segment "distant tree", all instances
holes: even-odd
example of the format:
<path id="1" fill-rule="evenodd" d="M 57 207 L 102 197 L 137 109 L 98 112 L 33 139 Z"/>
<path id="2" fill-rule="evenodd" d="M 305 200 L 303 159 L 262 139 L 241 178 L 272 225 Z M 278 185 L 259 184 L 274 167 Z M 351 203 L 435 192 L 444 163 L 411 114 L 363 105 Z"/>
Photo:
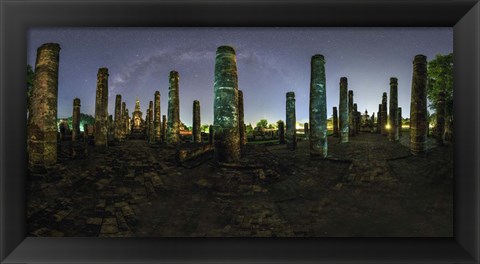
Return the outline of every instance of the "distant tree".
<path id="1" fill-rule="evenodd" d="M 80 129 L 82 130 L 84 125 L 86 124 L 90 125 L 94 125 L 95 121 L 95 118 L 92 116 L 87 114 L 81 113 L 80 116 Z M 73 120 L 72 116 L 69 117 L 62 120 L 66 120 L 70 129 L 73 129 L 72 120 Z"/>
<path id="2" fill-rule="evenodd" d="M 268 128 L 271 129 L 276 129 L 277 127 L 277 125 L 272 123 L 268 125 Z"/>
<path id="3" fill-rule="evenodd" d="M 265 119 L 261 119 L 258 123 L 257 121 L 256 127 L 261 128 L 268 128 L 268 121 Z"/>
<path id="4" fill-rule="evenodd" d="M 209 132 L 209 126 L 211 125 L 207 124 L 202 124 L 201 127 L 201 132 Z"/>
<path id="5" fill-rule="evenodd" d="M 253 127 L 251 123 L 250 122 L 247 126 L 246 124 L 246 132 L 247 134 L 251 134 L 253 131 Z"/>
<path id="6" fill-rule="evenodd" d="M 453 133 L 453 85 L 453 53 L 446 55 L 437 54 L 434 60 L 428 61 L 428 76 L 427 97 L 430 103 L 429 108 L 436 112 L 438 97 L 439 93 L 443 91 L 445 94 L 445 118 L 446 138 L 450 138 Z"/>

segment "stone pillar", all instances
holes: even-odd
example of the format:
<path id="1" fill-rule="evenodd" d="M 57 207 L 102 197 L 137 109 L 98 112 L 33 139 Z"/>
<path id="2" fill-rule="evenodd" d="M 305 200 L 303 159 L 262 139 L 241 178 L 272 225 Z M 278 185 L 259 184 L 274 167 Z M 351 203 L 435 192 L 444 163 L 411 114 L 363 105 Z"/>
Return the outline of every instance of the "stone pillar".
<path id="1" fill-rule="evenodd" d="M 238 91 L 238 105 L 239 119 L 240 139 L 240 143 L 241 145 L 245 145 L 247 143 L 247 139 L 246 135 L 244 119 L 244 104 L 243 91 L 239 90 Z"/>
<path id="2" fill-rule="evenodd" d="M 295 93 L 293 92 L 287 92 L 286 95 L 286 140 L 287 148 L 291 150 L 295 150 L 297 145 L 296 130 L 296 123 L 295 102 Z"/>
<path id="3" fill-rule="evenodd" d="M 46 43 L 38 48 L 35 67 L 35 78 L 30 101 L 28 123 L 28 155 L 30 168 L 43 167 L 54 165 L 57 161 L 57 114 L 58 80 L 59 54 L 60 48 L 59 44 L 53 43 Z"/>
<path id="4" fill-rule="evenodd" d="M 402 122 L 403 124 L 402 119 L 403 121 L 402 114 L 402 109 L 403 108 L 399 107 L 397 109 L 397 127 L 399 138 L 402 136 Z"/>
<path id="5" fill-rule="evenodd" d="M 385 91 L 382 96 L 382 109 L 381 111 L 382 115 L 381 134 L 385 136 L 387 135 L 387 128 L 386 128 L 388 120 L 387 107 L 387 94 Z"/>
<path id="6" fill-rule="evenodd" d="M 333 136 L 335 137 L 339 137 L 339 131 L 338 116 L 337 107 L 333 107 L 333 116 L 332 120 L 333 124 Z"/>
<path id="7" fill-rule="evenodd" d="M 72 141 L 76 141 L 79 137 L 80 133 L 80 117 L 81 119 L 80 110 L 80 100 L 79 98 L 75 98 L 73 101 L 73 105 L 72 124 Z"/>
<path id="8" fill-rule="evenodd" d="M 309 112 L 310 138 L 310 156 L 319 156 L 323 158 L 327 158 L 327 114 L 326 91 L 325 61 L 325 60 L 323 55 L 315 54 L 311 59 L 311 68 L 310 91 Z"/>
<path id="9" fill-rule="evenodd" d="M 285 138 L 285 127 L 284 122 L 280 120 L 280 121 L 277 122 L 278 126 L 277 125 L 278 129 L 279 144 L 284 144 L 286 143 Z"/>
<path id="10" fill-rule="evenodd" d="M 172 143 L 180 143 L 180 133 L 179 128 L 180 124 L 179 103 L 179 74 L 175 71 L 171 71 L 169 77 L 169 89 L 168 110 L 167 133 L 167 142 Z"/>
<path id="11" fill-rule="evenodd" d="M 238 109 L 238 81 L 235 50 L 231 47 L 227 46 L 219 46 L 216 51 L 215 68 L 214 95 L 214 125 L 215 135 L 214 146 L 215 160 L 218 162 L 234 163 L 239 161 L 241 157 Z"/>
<path id="12" fill-rule="evenodd" d="M 304 136 L 305 140 L 309 140 L 310 136 L 310 133 L 309 124 L 310 123 L 306 122 L 304 124 Z"/>
<path id="13" fill-rule="evenodd" d="M 162 115 L 161 133 L 161 137 L 162 143 L 165 143 L 166 142 L 167 128 L 167 124 L 166 115 Z"/>
<path id="14" fill-rule="evenodd" d="M 198 100 L 194 100 L 193 103 L 193 117 L 192 139 L 194 143 L 200 143 L 201 141 L 201 125 L 200 108 L 200 104 Z"/>
<path id="15" fill-rule="evenodd" d="M 357 105 L 355 102 L 353 105 L 353 112 L 354 128 L 355 128 L 354 131 L 355 134 L 358 134 L 359 130 L 359 114 L 358 110 Z"/>
<path id="16" fill-rule="evenodd" d="M 116 96 L 115 107 L 114 114 L 115 112 L 114 128 L 115 134 L 114 132 L 114 137 L 116 140 L 120 140 L 121 138 L 121 132 L 123 125 L 121 107 L 122 99 L 120 94 L 117 94 Z"/>
<path id="17" fill-rule="evenodd" d="M 397 141 L 399 140 L 398 129 L 398 118 L 397 114 L 398 108 L 398 82 L 397 78 L 392 77 L 391 79 L 390 77 L 390 92 L 389 113 L 389 121 L 390 127 L 388 136 L 390 141 Z"/>
<path id="18" fill-rule="evenodd" d="M 341 77 L 340 82 L 340 92 L 339 111 L 340 111 L 339 118 L 339 131 L 341 139 L 340 142 L 343 143 L 348 143 L 349 141 L 349 111 L 348 82 L 346 77 Z"/>
<path id="19" fill-rule="evenodd" d="M 161 112 L 160 97 L 160 93 L 159 91 L 155 91 L 154 96 L 154 119 L 153 123 L 154 129 L 154 143 L 160 143 L 161 141 Z"/>
<path id="20" fill-rule="evenodd" d="M 114 122 L 113 115 L 109 115 L 108 118 L 108 133 L 107 138 L 110 142 L 114 140 L 115 136 L 115 127 Z"/>
<path id="21" fill-rule="evenodd" d="M 150 119 L 149 110 L 151 109 L 147 108 L 145 111 L 145 133 L 147 141 L 149 141 L 150 135 L 150 127 L 149 129 L 150 122 L 149 117 Z"/>
<path id="22" fill-rule="evenodd" d="M 95 107 L 95 129 L 94 136 L 95 146 L 100 147 L 106 147 L 108 144 L 108 81 L 108 76 L 109 76 L 107 68 L 101 68 L 98 70 L 97 77 L 96 104 Z"/>
<path id="23" fill-rule="evenodd" d="M 124 132 L 125 138 L 127 138 L 127 134 L 128 136 L 130 132 L 129 126 L 130 122 L 129 117 L 129 110 L 126 108 L 125 107 L 124 114 L 124 120 L 123 118 L 124 124 Z"/>
<path id="24" fill-rule="evenodd" d="M 214 143 L 214 136 L 215 138 L 214 131 L 214 127 L 215 126 L 211 125 L 209 127 L 209 144 L 213 145 Z"/>
<path id="25" fill-rule="evenodd" d="M 149 117 L 149 127 L 148 125 L 149 131 L 149 135 L 148 139 L 149 143 L 154 143 L 155 136 L 154 131 L 154 108 L 153 101 L 149 101 L 148 115 Z"/>
<path id="26" fill-rule="evenodd" d="M 441 146 L 444 145 L 445 124 L 445 94 L 443 91 L 438 94 L 438 98 L 436 108 L 436 139 L 437 145 Z"/>
<path id="27" fill-rule="evenodd" d="M 382 104 L 379 104 L 379 106 L 377 114 L 378 115 L 377 118 L 377 133 L 381 134 L 381 127 L 383 122 L 382 119 L 383 118 L 382 115 Z"/>
<path id="28" fill-rule="evenodd" d="M 349 123 L 348 121 L 349 129 L 349 136 L 354 136 L 355 134 L 355 115 L 353 105 L 354 107 L 353 98 L 353 92 L 354 91 L 350 90 L 348 92 L 348 113 Z"/>
<path id="29" fill-rule="evenodd" d="M 413 72 L 411 96 L 410 117 L 410 152 L 414 155 L 420 154 L 426 152 L 427 129 L 428 125 L 427 114 L 427 58 L 423 55 L 416 55 L 413 62 Z"/>
<path id="30" fill-rule="evenodd" d="M 120 125 L 120 138 L 121 140 L 125 140 L 126 136 L 128 132 L 127 133 L 126 128 L 125 123 L 127 118 L 128 120 L 128 115 L 125 115 L 126 111 L 126 103 L 124 102 L 122 102 L 121 111 L 121 119 L 122 121 Z"/>

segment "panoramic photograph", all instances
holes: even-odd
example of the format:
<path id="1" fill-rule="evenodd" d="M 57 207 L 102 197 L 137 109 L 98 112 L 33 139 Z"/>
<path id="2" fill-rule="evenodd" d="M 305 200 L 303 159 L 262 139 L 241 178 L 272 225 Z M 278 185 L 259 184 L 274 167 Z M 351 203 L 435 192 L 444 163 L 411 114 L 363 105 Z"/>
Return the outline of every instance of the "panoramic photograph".
<path id="1" fill-rule="evenodd" d="M 453 237 L 454 124 L 453 114 L 453 29 L 449 27 L 375 28 L 310 27 L 208 28 L 173 27 L 169 28 L 101 27 L 33 27 L 28 30 L 26 71 L 27 183 L 27 235 L 35 237 Z"/>

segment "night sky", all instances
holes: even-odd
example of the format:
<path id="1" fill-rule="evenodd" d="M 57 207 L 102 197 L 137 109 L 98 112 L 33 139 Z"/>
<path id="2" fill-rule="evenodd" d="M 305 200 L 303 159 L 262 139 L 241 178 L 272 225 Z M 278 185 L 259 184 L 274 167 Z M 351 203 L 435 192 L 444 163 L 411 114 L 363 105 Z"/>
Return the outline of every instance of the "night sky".
<path id="1" fill-rule="evenodd" d="M 213 123 L 213 92 L 215 54 L 217 46 L 232 45 L 236 50 L 239 87 L 244 92 L 245 122 L 254 125 L 260 119 L 266 119 L 271 123 L 285 119 L 285 94 L 289 91 L 295 91 L 297 122 L 308 122 L 308 111 L 311 55 L 324 54 L 326 62 L 326 81 L 328 118 L 332 115 L 332 107 L 339 104 L 339 81 L 342 76 L 348 77 L 348 89 L 354 91 L 354 100 L 362 113 L 367 109 L 370 114 L 377 111 L 383 92 L 389 93 L 389 77 L 398 77 L 398 104 L 405 118 L 409 116 L 412 72 L 412 62 L 415 55 L 424 53 L 429 61 L 437 54 L 447 54 L 453 51 L 453 28 L 31 28 L 28 34 L 28 64 L 34 66 L 37 48 L 44 43 L 51 42 L 59 43 L 61 47 L 60 56 L 58 98 L 58 118 L 71 117 L 73 100 L 76 96 L 81 99 L 81 112 L 94 115 L 97 68 L 104 67 L 109 68 L 109 114 L 114 114 L 115 94 L 121 94 L 131 115 L 137 96 L 140 100 L 141 110 L 144 114 L 156 90 L 160 91 L 162 116 L 167 114 L 168 90 L 168 77 L 171 70 L 179 71 L 180 78 L 180 118 L 186 125 L 191 125 L 193 100 L 200 100 L 202 124 Z"/>

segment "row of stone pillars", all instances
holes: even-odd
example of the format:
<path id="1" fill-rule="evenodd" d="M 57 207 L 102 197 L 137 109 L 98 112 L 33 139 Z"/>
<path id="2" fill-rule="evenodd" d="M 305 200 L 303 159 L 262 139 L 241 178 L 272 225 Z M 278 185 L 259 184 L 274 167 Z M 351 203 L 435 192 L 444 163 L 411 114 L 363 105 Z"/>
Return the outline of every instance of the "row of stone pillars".
<path id="1" fill-rule="evenodd" d="M 38 48 L 35 69 L 35 79 L 29 112 L 28 127 L 28 143 L 29 167 L 55 165 L 57 158 L 57 123 L 58 68 L 60 45 L 53 43 L 47 43 Z M 243 115 L 243 93 L 238 88 L 238 81 L 235 50 L 228 46 L 222 46 L 217 49 L 215 65 L 214 102 L 214 125 L 210 127 L 210 143 L 214 144 L 216 160 L 220 162 L 238 162 L 241 157 L 241 150 L 246 141 L 245 125 Z M 310 103 L 309 110 L 310 121 L 305 130 L 310 141 L 310 156 L 327 157 L 326 87 L 325 82 L 325 58 L 321 55 L 314 55 L 311 60 Z M 426 92 L 427 72 L 425 55 L 416 55 L 413 64 L 413 73 L 410 118 L 410 149 L 413 154 L 425 153 L 427 128 Z M 171 71 L 169 80 L 168 123 L 165 115 L 160 123 L 160 94 L 157 90 L 147 112 L 149 142 L 156 142 L 160 139 L 172 143 L 179 143 L 179 98 L 178 85 L 179 77 L 177 71 Z M 347 77 L 341 77 L 340 82 L 340 97 L 338 123 L 337 127 L 337 111 L 334 107 L 334 132 L 344 144 L 348 141 L 348 137 L 358 133 L 358 112 L 353 101 L 353 91 L 348 91 Z M 99 68 L 97 76 L 97 83 L 95 113 L 95 145 L 101 147 L 108 146 L 109 117 L 108 112 L 108 68 Z M 296 140 L 295 92 L 287 92 L 286 97 L 286 134 L 283 122 L 278 122 L 280 142 L 286 141 L 288 149 L 296 149 Z M 398 130 L 401 125 L 401 110 L 398 106 L 397 97 L 397 78 L 390 78 L 390 114 L 389 121 L 392 128 L 388 138 L 398 140 Z M 128 133 L 128 110 L 121 101 L 121 95 L 117 95 L 115 105 L 114 137 L 120 140 Z M 200 125 L 200 105 L 198 101 L 193 101 L 193 142 L 201 142 Z M 387 96 L 385 92 L 382 97 L 382 103 L 379 107 L 378 120 L 381 134 L 386 134 L 387 114 Z M 73 140 L 77 139 L 79 133 L 80 115 L 80 99 L 75 98 L 73 105 Z M 445 104 L 442 95 L 438 103 L 438 141 L 443 144 L 443 133 Z"/>

